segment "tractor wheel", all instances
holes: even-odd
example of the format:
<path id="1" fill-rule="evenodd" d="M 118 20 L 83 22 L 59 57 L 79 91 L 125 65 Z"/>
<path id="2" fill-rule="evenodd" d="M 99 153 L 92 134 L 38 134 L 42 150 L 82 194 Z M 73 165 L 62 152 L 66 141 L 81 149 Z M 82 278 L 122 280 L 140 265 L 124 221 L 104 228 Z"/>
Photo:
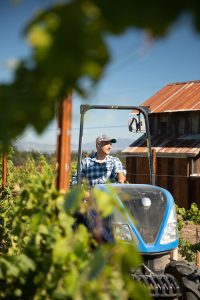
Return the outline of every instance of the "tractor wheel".
<path id="1" fill-rule="evenodd" d="M 180 286 L 181 291 L 182 295 L 179 299 L 186 300 L 199 300 L 200 298 L 200 271 L 195 264 L 190 262 L 184 261 L 172 261 L 167 265 L 165 269 L 165 273 L 173 275 L 177 280 Z"/>

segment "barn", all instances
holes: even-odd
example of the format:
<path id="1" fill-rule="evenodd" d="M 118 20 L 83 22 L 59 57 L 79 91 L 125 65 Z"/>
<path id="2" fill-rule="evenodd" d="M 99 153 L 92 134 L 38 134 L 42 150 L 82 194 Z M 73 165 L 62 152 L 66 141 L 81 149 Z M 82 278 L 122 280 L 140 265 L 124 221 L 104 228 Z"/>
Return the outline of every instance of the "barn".
<path id="1" fill-rule="evenodd" d="M 189 208 L 192 202 L 196 202 L 200 208 L 200 81 L 191 81 L 189 82 L 171 83 L 165 86 L 141 105 L 149 108 L 149 115 L 151 138 L 152 145 L 155 155 L 154 160 L 155 180 L 157 185 L 167 189 L 171 192 L 177 205 L 181 207 Z M 131 183 L 149 183 L 146 141 L 143 134 L 139 139 L 124 149 L 123 152 L 126 158 L 127 180 Z"/>

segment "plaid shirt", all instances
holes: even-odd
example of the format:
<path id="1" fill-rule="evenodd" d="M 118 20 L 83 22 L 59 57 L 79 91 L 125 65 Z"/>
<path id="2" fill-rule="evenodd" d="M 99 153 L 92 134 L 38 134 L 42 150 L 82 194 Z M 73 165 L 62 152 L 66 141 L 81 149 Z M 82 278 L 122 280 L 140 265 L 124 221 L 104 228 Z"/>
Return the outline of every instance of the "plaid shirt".
<path id="1" fill-rule="evenodd" d="M 106 183 L 108 180 L 113 183 L 117 182 L 117 174 L 121 172 L 123 172 L 125 176 L 126 175 L 126 171 L 125 171 L 119 158 L 108 155 L 106 157 L 102 163 L 99 163 L 96 158 L 96 152 L 93 156 L 84 158 L 81 162 L 81 177 L 87 179 L 89 185 L 92 186 L 99 184 Z M 72 181 L 71 183 L 72 185 L 77 184 L 77 173 L 72 177 Z"/>

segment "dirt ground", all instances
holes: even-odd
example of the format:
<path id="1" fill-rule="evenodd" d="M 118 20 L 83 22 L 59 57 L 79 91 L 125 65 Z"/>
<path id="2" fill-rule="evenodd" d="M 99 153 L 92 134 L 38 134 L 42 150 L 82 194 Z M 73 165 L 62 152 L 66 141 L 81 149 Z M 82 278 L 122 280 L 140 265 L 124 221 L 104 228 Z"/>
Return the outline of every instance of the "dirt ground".
<path id="1" fill-rule="evenodd" d="M 196 225 L 191 223 L 192 222 L 187 222 L 181 231 L 182 237 L 186 240 L 193 244 L 199 243 L 200 241 L 200 225 Z"/>

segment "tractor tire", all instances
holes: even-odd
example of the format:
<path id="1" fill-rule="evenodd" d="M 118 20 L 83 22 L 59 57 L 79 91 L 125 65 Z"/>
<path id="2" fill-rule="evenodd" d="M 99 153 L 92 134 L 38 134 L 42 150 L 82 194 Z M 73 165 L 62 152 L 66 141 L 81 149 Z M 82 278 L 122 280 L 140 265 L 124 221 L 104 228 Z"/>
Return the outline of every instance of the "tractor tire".
<path id="1" fill-rule="evenodd" d="M 167 265 L 165 269 L 165 273 L 173 275 L 178 282 L 179 283 L 182 295 L 179 299 L 184 300 L 200 300 L 200 269 L 193 263 L 185 261 L 172 261 Z"/>

